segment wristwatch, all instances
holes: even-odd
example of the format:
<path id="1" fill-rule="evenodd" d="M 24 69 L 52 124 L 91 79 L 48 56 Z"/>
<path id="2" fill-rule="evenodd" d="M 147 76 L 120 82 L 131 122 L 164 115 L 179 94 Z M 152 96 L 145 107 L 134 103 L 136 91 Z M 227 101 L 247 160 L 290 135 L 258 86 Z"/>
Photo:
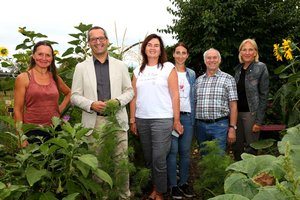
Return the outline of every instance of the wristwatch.
<path id="1" fill-rule="evenodd" d="M 235 128 L 233 129 L 237 130 L 237 126 L 235 125 L 229 125 L 229 128 Z"/>

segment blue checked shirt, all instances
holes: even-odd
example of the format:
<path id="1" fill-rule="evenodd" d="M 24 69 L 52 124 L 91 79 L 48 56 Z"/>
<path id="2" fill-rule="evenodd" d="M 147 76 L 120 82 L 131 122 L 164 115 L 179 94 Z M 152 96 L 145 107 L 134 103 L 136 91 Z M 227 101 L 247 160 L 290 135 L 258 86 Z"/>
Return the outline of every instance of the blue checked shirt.
<path id="1" fill-rule="evenodd" d="M 196 114 L 195 119 L 217 119 L 223 117 L 229 116 L 230 113 L 229 104 L 230 101 L 237 101 L 238 99 L 236 84 L 235 79 L 230 75 L 224 72 L 219 69 L 216 74 L 210 77 L 205 74 L 197 78 L 195 85 L 196 92 L 195 96 L 196 106 Z"/>

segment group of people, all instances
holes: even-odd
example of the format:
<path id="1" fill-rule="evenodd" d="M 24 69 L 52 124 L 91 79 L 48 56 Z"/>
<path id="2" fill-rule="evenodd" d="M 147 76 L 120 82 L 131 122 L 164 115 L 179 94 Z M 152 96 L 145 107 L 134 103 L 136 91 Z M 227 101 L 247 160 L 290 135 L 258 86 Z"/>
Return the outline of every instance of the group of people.
<path id="1" fill-rule="evenodd" d="M 213 48 L 207 50 L 203 54 L 207 72 L 196 79 L 195 71 L 185 65 L 189 55 L 189 49 L 183 42 L 176 43 L 173 53 L 175 63 L 168 62 L 167 56 L 162 38 L 156 34 L 148 35 L 143 42 L 141 48 L 142 62 L 140 67 L 134 68 L 132 80 L 127 67 L 123 62 L 112 57 L 108 53 L 109 40 L 106 31 L 102 27 L 94 26 L 88 32 L 88 44 L 92 51 L 92 56 L 76 66 L 71 90 L 56 73 L 53 49 L 49 43 L 43 41 L 37 43 L 34 47 L 30 65 L 27 71 L 18 76 L 15 83 L 15 121 L 31 124 L 50 125 L 52 116 L 59 116 L 69 102 L 82 109 L 82 123 L 85 127 L 98 129 L 101 124 L 108 122 L 102 111 L 106 108 L 106 101 L 112 99 L 118 102 L 121 108 L 116 115 L 119 124 L 122 129 L 117 135 L 119 141 L 117 151 L 126 153 L 128 146 L 128 129 L 140 139 L 146 166 L 151 170 L 151 179 L 153 186 L 149 199 L 162 200 L 169 187 L 172 198 L 181 200 L 183 196 L 193 197 L 193 193 L 188 184 L 191 145 L 194 135 L 201 148 L 204 141 L 216 139 L 222 151 L 225 151 L 227 144 L 233 145 L 235 159 L 240 161 L 242 152 L 255 154 L 255 150 L 250 147 L 251 143 L 259 139 L 259 133 L 266 108 L 269 82 L 267 66 L 258 60 L 259 56 L 256 42 L 252 39 L 247 39 L 242 42 L 239 48 L 239 59 L 240 63 L 235 69 L 234 77 L 220 70 L 221 56 L 219 51 Z M 130 199 L 129 178 L 128 174 L 128 180 L 122 189 L 120 199 Z M 42 136 L 49 140 L 50 135 L 43 132 L 34 130 L 27 133 L 27 136 Z M 60 91 L 65 97 L 59 106 L 58 99 Z M 126 104 L 130 104 L 129 121 L 126 109 Z M 91 138 L 97 132 L 89 133 L 86 137 Z M 179 180 L 177 176 L 177 165 L 179 172 Z"/>

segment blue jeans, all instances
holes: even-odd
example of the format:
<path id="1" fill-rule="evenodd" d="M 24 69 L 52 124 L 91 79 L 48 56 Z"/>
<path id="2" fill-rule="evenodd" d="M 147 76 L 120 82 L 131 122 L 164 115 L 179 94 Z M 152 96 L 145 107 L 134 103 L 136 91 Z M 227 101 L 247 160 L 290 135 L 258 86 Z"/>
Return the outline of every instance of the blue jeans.
<path id="1" fill-rule="evenodd" d="M 171 134 L 173 126 L 173 118 L 165 119 L 146 119 L 136 118 L 137 129 L 141 143 L 146 164 L 147 168 L 151 169 L 151 176 L 153 184 L 156 188 L 157 192 L 162 193 L 167 192 L 167 156 L 170 150 L 171 144 Z"/>
<path id="2" fill-rule="evenodd" d="M 200 150 L 203 146 L 202 142 L 203 143 L 204 141 L 208 141 L 215 140 L 216 139 L 221 150 L 225 153 L 227 142 L 228 127 L 229 125 L 228 119 L 221 120 L 214 123 L 206 123 L 196 119 L 196 128 L 195 135 L 198 143 L 200 147 Z"/>
<path id="3" fill-rule="evenodd" d="M 180 121 L 181 123 L 184 127 L 184 132 L 182 136 L 178 137 L 176 137 L 172 135 L 172 140 L 170 153 L 169 153 L 167 161 L 168 167 L 168 174 L 169 186 L 172 187 L 177 186 L 177 175 L 176 171 L 177 165 L 177 155 L 179 152 L 179 173 L 180 179 L 178 185 L 180 186 L 186 183 L 187 183 L 189 175 L 190 153 L 191 145 L 193 134 L 193 127 L 191 119 L 190 114 L 184 114 L 180 116 Z"/>

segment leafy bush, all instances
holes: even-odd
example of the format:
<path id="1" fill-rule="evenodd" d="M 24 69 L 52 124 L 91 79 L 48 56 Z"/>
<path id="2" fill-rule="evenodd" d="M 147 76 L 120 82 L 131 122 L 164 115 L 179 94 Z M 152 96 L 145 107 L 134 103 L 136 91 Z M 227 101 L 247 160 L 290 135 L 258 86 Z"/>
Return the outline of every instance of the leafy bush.
<path id="1" fill-rule="evenodd" d="M 241 196 L 246 197 L 240 199 L 263 200 L 300 200 L 300 152 L 299 148 L 300 142 L 300 125 L 287 129 L 282 141 L 278 142 L 278 148 L 281 155 L 277 157 L 270 155 L 266 155 L 256 156 L 244 153 L 242 156 L 243 160 L 230 165 L 226 170 L 230 172 L 229 176 L 226 179 L 224 185 L 225 195 L 213 198 L 211 200 L 237 199 Z"/>
<path id="2" fill-rule="evenodd" d="M 99 185 L 92 177 L 96 176 L 111 187 L 113 186 L 111 178 L 108 174 L 99 168 L 99 162 L 96 156 L 88 149 L 88 142 L 84 136 L 91 129 L 84 128 L 79 124 L 75 124 L 73 128 L 68 122 L 61 121 L 59 118 L 53 118 L 53 126 L 48 128 L 40 128 L 52 134 L 53 138 L 39 145 L 34 143 L 29 145 L 25 148 L 19 148 L 17 152 L 13 155 L 7 154 L 0 158 L 0 169 L 1 173 L 0 180 L 0 198 L 5 199 L 60 199 L 64 198 L 69 199 L 75 199 L 79 197 L 86 199 L 102 198 L 102 194 Z M 7 132 L 1 134 L 7 134 L 12 138 L 15 145 L 19 146 L 26 137 L 22 134 L 22 130 L 18 129 L 20 135 L 15 135 Z M 54 131 L 61 124 L 61 131 Z M 1 150 L 4 149 L 2 145 Z"/>
<path id="3" fill-rule="evenodd" d="M 224 180 L 227 174 L 225 170 L 232 162 L 233 164 L 233 159 L 228 155 L 224 155 L 220 153 L 221 151 L 216 141 L 206 141 L 204 147 L 201 151 L 206 153 L 198 163 L 200 177 L 195 181 L 194 186 L 195 190 L 200 192 L 205 200 L 209 198 L 209 197 L 213 197 L 224 193 L 223 184 L 224 186 Z"/>

